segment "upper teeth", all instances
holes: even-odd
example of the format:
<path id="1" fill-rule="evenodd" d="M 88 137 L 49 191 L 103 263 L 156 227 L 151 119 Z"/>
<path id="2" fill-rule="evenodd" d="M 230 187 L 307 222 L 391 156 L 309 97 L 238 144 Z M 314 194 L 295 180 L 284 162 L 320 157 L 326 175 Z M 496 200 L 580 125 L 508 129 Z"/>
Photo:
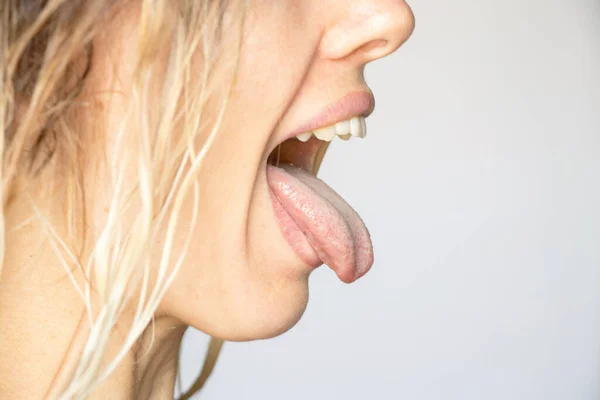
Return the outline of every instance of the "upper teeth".
<path id="1" fill-rule="evenodd" d="M 304 142 L 308 141 L 313 134 L 319 139 L 325 141 L 330 142 L 336 135 L 345 140 L 348 140 L 351 136 L 363 138 L 365 137 L 367 132 L 365 118 L 361 116 L 358 116 L 326 127 L 320 128 L 310 132 L 301 133 L 296 136 L 298 140 Z"/>

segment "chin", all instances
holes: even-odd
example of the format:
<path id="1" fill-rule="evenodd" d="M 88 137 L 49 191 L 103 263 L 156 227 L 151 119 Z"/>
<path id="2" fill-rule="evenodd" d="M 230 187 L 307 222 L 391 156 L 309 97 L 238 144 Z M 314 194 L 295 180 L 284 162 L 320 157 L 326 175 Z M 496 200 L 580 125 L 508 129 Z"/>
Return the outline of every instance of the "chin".
<path id="1" fill-rule="evenodd" d="M 274 296 L 267 302 L 261 301 L 245 304 L 242 311 L 244 315 L 243 319 L 230 333 L 225 339 L 231 341 L 246 341 L 272 338 L 283 334 L 295 326 L 301 319 L 306 309 L 308 302 L 308 282 L 302 284 L 298 282 L 299 287 L 289 290 L 288 295 L 282 295 Z"/>
<path id="2" fill-rule="evenodd" d="M 202 329 L 205 333 L 224 340 L 238 342 L 273 338 L 282 334 L 294 327 L 303 316 L 308 303 L 308 277 L 291 281 L 283 280 L 261 284 L 269 288 L 259 287 L 249 288 L 248 284 L 240 290 L 245 296 L 234 295 L 228 308 L 230 316 L 215 329 Z"/>

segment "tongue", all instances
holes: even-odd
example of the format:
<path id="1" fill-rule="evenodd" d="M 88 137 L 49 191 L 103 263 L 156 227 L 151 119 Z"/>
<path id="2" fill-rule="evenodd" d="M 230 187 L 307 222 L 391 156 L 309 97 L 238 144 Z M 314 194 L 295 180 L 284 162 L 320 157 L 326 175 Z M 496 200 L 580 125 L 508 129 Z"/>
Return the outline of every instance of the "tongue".
<path id="1" fill-rule="evenodd" d="M 359 278 L 367 272 L 373 263 L 373 249 L 368 230 L 357 213 L 346 201 L 321 180 L 301 169 L 286 165 L 279 167 L 267 165 L 267 179 L 273 195 L 276 212 L 283 233 L 290 244 L 304 260 L 312 258 L 306 254 L 313 254 L 317 260 L 317 264 L 324 263 L 334 270 L 340 280 L 349 283 Z"/>

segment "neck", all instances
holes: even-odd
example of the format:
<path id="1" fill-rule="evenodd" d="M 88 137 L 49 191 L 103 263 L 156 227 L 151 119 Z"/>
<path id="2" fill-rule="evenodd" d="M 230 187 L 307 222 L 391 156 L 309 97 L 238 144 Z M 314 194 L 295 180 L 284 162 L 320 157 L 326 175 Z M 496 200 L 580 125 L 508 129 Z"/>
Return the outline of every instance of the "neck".
<path id="1" fill-rule="evenodd" d="M 66 365 L 72 365 L 79 352 L 69 353 L 77 343 L 77 337 L 82 333 L 80 321 L 85 321 L 83 310 L 77 315 L 76 310 L 63 303 L 52 301 L 58 292 L 64 292 L 62 283 L 53 288 L 47 286 L 43 289 L 31 287 L 12 288 L 4 281 L 0 286 L 0 367 L 0 398 L 21 399 L 38 399 L 55 397 L 61 385 L 60 375 Z M 168 318 L 154 320 L 154 326 L 148 327 L 138 341 L 108 378 L 97 389 L 90 399 L 160 399 L 172 398 L 178 367 L 178 354 L 185 327 Z M 120 349 L 125 332 L 116 329 L 106 352 L 108 360 Z"/>
<path id="2" fill-rule="evenodd" d="M 173 397 L 178 370 L 179 351 L 185 329 L 182 325 L 178 325 L 168 317 L 164 319 L 157 319 L 154 323 L 154 328 L 150 327 L 143 333 L 136 350 L 136 361 L 132 366 L 137 366 L 134 370 L 135 385 L 133 399 L 140 399 L 163 400 Z M 157 337 L 157 330 L 160 332 Z"/>
<path id="3" fill-rule="evenodd" d="M 70 370 L 76 366 L 82 343 L 87 336 L 87 318 L 83 303 L 49 242 L 47 235 L 39 225 L 34 223 L 22 225 L 23 216 L 32 214 L 13 212 L 7 214 L 6 252 L 0 279 L 0 399 L 39 399 L 54 398 L 60 393 L 62 385 L 69 382 Z M 159 399 L 172 398 L 177 373 L 179 348 L 186 327 L 170 317 L 157 317 L 108 378 L 97 387 L 89 399 Z M 124 327 L 130 326 L 125 318 L 116 327 L 106 347 L 106 363 L 110 362 L 120 349 L 128 331 Z M 18 216 L 13 221 L 11 216 Z"/>

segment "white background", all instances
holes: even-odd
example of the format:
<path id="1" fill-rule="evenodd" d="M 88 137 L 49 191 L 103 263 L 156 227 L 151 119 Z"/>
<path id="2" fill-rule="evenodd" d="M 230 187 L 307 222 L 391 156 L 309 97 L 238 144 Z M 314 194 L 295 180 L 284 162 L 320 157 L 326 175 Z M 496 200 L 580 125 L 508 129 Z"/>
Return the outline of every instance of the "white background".
<path id="1" fill-rule="evenodd" d="M 418 24 L 413 37 L 398 52 L 367 67 L 367 80 L 377 97 L 377 112 L 368 120 L 369 134 L 365 141 L 335 142 L 330 148 L 320 175 L 357 209 L 372 231 L 377 261 L 368 276 L 349 287 L 339 282 L 328 268 L 319 269 L 311 278 L 311 300 L 303 320 L 287 334 L 269 341 L 226 344 L 214 375 L 198 398 L 209 400 L 224 399 L 299 400 L 316 399 L 501 400 L 600 400 L 600 0 L 412 0 Z M 199 332 L 188 332 L 183 350 L 183 382 L 188 385 L 200 369 L 207 341 Z"/>

